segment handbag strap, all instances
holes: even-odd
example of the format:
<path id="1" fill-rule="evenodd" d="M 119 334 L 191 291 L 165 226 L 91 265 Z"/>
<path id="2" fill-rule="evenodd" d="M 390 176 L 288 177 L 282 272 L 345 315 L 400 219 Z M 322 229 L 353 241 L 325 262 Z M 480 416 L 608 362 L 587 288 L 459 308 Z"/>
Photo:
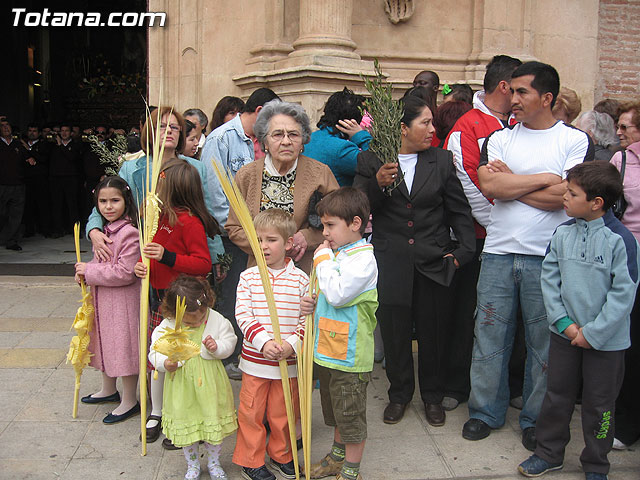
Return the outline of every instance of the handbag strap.
<path id="1" fill-rule="evenodd" d="M 625 171 L 626 165 L 626 150 L 623 150 L 622 153 L 622 157 L 620 175 L 621 173 L 621 179 L 624 180 Z"/>

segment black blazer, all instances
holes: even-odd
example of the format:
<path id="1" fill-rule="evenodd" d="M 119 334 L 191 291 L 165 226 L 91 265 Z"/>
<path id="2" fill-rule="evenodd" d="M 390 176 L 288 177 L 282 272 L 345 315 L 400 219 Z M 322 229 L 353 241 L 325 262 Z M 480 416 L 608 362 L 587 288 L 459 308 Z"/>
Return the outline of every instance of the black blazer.
<path id="1" fill-rule="evenodd" d="M 412 306 L 414 269 L 436 282 L 445 286 L 450 286 L 456 270 L 453 259 L 443 256 L 451 252 L 462 266 L 471 260 L 476 248 L 475 233 L 471 210 L 456 173 L 451 152 L 433 147 L 419 153 L 411 193 L 403 181 L 388 197 L 377 185 L 376 174 L 382 163 L 372 151 L 360 152 L 353 186 L 365 191 L 370 201 L 373 220 L 373 231 L 372 242 L 379 268 L 378 292 L 380 303 L 392 305 Z M 451 240 L 450 227 L 454 233 L 457 241 Z"/>

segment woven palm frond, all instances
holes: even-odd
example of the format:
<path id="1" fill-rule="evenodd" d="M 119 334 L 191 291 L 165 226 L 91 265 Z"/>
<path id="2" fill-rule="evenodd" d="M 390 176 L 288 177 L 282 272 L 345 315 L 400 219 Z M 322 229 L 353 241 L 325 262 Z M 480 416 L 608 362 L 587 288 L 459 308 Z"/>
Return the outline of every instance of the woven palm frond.
<path id="1" fill-rule="evenodd" d="M 174 329 L 166 327 L 162 336 L 153 344 L 152 348 L 159 353 L 167 356 L 172 362 L 185 361 L 200 354 L 200 347 L 188 338 L 191 329 L 182 325 L 182 319 L 186 310 L 186 301 L 184 297 L 177 297 L 176 302 L 176 323 Z"/>
<path id="2" fill-rule="evenodd" d="M 67 363 L 69 363 L 74 367 L 75 375 L 75 386 L 72 418 L 77 418 L 78 402 L 81 376 L 84 368 L 89 364 L 92 354 L 88 349 L 90 341 L 89 333 L 93 330 L 94 315 L 95 311 L 92 297 L 83 279 L 81 282 L 82 296 L 81 305 L 78 309 L 72 327 L 76 331 L 76 335 L 71 339 L 69 350 L 67 356 Z M 79 222 L 74 225 L 74 236 L 77 262 L 81 261 L 79 240 L 80 228 Z"/>

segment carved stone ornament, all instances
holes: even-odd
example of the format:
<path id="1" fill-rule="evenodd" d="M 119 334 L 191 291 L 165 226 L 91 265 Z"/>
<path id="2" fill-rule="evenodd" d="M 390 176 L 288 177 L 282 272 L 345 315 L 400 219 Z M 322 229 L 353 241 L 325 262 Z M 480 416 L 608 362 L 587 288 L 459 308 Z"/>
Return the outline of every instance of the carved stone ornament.
<path id="1" fill-rule="evenodd" d="M 406 21 L 413 15 L 415 7 L 413 0 L 385 0 L 385 11 L 390 21 L 394 24 L 396 24 L 402 21 Z"/>

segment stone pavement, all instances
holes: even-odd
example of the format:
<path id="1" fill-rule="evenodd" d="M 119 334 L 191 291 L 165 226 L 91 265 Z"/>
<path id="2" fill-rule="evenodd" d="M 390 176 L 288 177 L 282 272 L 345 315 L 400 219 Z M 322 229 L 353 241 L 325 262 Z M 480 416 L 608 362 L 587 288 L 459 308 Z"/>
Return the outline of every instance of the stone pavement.
<path id="1" fill-rule="evenodd" d="M 140 418 L 136 417 L 120 424 L 107 426 L 101 420 L 109 411 L 110 405 L 80 405 L 77 419 L 71 419 L 74 378 L 73 370 L 65 364 L 65 355 L 72 334 L 69 330 L 81 292 L 70 277 L 0 276 L 0 404 L 0 479 L 70 480 L 105 479 L 165 480 L 182 478 L 186 470 L 182 451 L 165 451 L 159 441 L 148 445 L 148 454 L 142 458 L 138 439 Z M 362 469 L 363 477 L 368 480 L 397 479 L 517 479 L 516 466 L 530 454 L 521 445 L 516 410 L 510 409 L 507 424 L 484 441 L 472 442 L 462 439 L 460 431 L 467 418 L 466 405 L 448 413 L 446 425 L 437 429 L 426 424 L 422 403 L 417 396 L 400 424 L 391 426 L 383 424 L 381 418 L 386 402 L 387 381 L 383 370 L 376 364 L 368 394 L 369 437 Z M 611 480 L 640 480 L 640 443 L 628 451 L 611 453 L 612 469 Z M 575 415 L 571 430 L 574 438 L 568 447 L 564 471 L 545 476 L 551 480 L 583 480 L 578 460 L 582 439 L 579 417 Z M 318 460 L 327 452 L 332 440 L 332 431 L 323 425 L 317 390 L 314 397 L 313 439 L 313 459 Z M 222 464 L 231 479 L 240 479 L 240 468 L 230 463 L 235 440 L 231 436 L 223 443 Z M 100 374 L 89 367 L 82 376 L 81 396 L 97 390 L 100 383 Z M 232 382 L 237 401 L 240 382 Z"/>

